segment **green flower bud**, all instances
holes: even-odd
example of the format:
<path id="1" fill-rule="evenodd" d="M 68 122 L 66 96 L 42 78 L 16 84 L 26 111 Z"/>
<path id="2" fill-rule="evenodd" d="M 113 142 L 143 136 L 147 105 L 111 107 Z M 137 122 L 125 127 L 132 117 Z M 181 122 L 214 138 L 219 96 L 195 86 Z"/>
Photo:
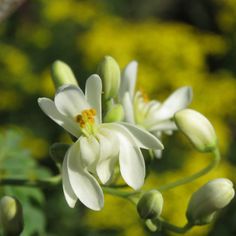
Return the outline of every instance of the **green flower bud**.
<path id="1" fill-rule="evenodd" d="M 98 73 L 101 78 L 103 83 L 104 95 L 105 100 L 107 100 L 116 97 L 118 93 L 120 84 L 120 70 L 119 66 L 115 60 L 111 57 L 106 55 L 99 65 L 98 69 Z"/>
<path id="2" fill-rule="evenodd" d="M 23 216 L 22 207 L 19 201 L 16 199 L 12 197 L 8 196 L 4 196 L 0 201 L 0 221 L 5 235 L 12 236 L 20 235 L 20 234 L 23 230 Z"/>
<path id="3" fill-rule="evenodd" d="M 117 122 L 122 121 L 124 117 L 124 113 L 123 106 L 120 104 L 116 104 L 112 106 L 107 112 L 104 118 L 104 122 L 106 123 L 111 122 Z"/>
<path id="4" fill-rule="evenodd" d="M 49 152 L 50 154 L 50 155 L 55 162 L 61 164 L 63 161 L 66 153 L 70 146 L 71 145 L 60 143 L 54 143 L 50 148 Z"/>
<path id="5" fill-rule="evenodd" d="M 144 219 L 153 219 L 160 215 L 162 211 L 163 205 L 163 199 L 162 195 L 159 191 L 155 190 L 151 190 L 143 194 L 139 201 L 137 205 L 137 210 L 139 214 L 140 217 Z"/>
<path id="6" fill-rule="evenodd" d="M 217 145 L 217 137 L 214 129 L 212 125 L 206 117 L 205 117 L 200 113 L 191 109 L 183 109 L 175 114 L 174 118 L 177 126 L 190 140 L 193 145 L 198 151 L 203 152 L 210 152 L 216 149 Z"/>
<path id="7" fill-rule="evenodd" d="M 210 223 L 213 219 L 216 212 L 221 209 L 228 205 L 233 198 L 235 193 L 232 182 L 229 180 L 224 178 L 220 178 L 210 181 L 204 185 L 193 194 L 189 202 L 187 211 L 186 215 L 189 222 L 195 225 L 202 225 Z"/>
<path id="8" fill-rule="evenodd" d="M 51 73 L 55 88 L 57 89 L 63 85 L 69 84 L 70 85 L 74 85 L 78 86 L 78 85 L 77 81 L 70 67 L 65 63 L 59 60 L 56 60 L 52 65 Z"/>

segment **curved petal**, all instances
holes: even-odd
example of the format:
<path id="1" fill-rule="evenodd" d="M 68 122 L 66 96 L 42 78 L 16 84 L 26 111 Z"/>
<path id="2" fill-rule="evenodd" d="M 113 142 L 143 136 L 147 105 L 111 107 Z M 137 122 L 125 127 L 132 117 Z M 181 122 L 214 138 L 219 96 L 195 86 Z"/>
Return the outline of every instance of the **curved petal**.
<path id="1" fill-rule="evenodd" d="M 144 129 L 140 128 L 139 127 L 128 123 L 122 122 L 120 124 L 126 127 L 129 131 L 134 137 L 135 138 L 137 143 L 138 143 L 138 146 L 144 148 L 149 149 L 147 148 L 156 149 L 162 149 L 164 148 L 162 144 L 159 139 L 158 139 L 153 135 L 149 132 Z"/>
<path id="2" fill-rule="evenodd" d="M 80 144 L 78 141 L 72 145 L 68 152 L 68 159 L 67 163 L 68 167 L 68 174 L 71 185 L 72 188 L 77 197 L 84 205 L 93 210 L 99 210 L 103 207 L 104 203 L 104 198 L 102 190 L 96 179 L 82 166 L 80 155 Z"/>
<path id="3" fill-rule="evenodd" d="M 175 113 L 180 110 L 185 108 L 189 105 L 192 100 L 192 91 L 191 87 L 186 86 L 178 89 L 167 98 L 162 104 L 159 109 L 155 114 L 155 118 L 156 120 L 160 120 L 169 119 L 173 117 L 174 113 Z"/>
<path id="4" fill-rule="evenodd" d="M 124 110 L 125 115 L 124 113 L 125 118 L 124 119 L 125 121 L 133 124 L 135 123 L 134 120 L 134 114 L 133 105 L 131 99 L 131 98 L 128 92 L 127 91 L 124 95 L 122 102 Z"/>
<path id="5" fill-rule="evenodd" d="M 120 133 L 118 131 L 117 135 L 119 139 L 120 145 L 119 159 L 120 169 L 121 174 L 127 184 L 135 190 L 141 188 L 144 183 L 145 173 L 145 164 L 144 159 L 141 152 L 138 147 L 130 145 L 130 144 L 126 137 Z"/>
<path id="6" fill-rule="evenodd" d="M 88 104 L 82 91 L 78 86 L 68 85 L 60 87 L 60 88 L 57 93 L 54 100 L 56 106 L 59 111 L 60 112 L 64 115 L 68 116 L 73 119 L 79 114 L 80 114 L 82 110 L 91 108 L 89 104 Z"/>
<path id="7" fill-rule="evenodd" d="M 76 204 L 77 198 L 71 186 L 69 179 L 67 167 L 67 153 L 63 161 L 62 168 L 62 182 L 64 195 L 67 202 L 69 206 L 69 207 L 74 208 L 75 204 Z"/>
<path id="8" fill-rule="evenodd" d="M 135 61 L 133 61 L 129 63 L 123 71 L 121 81 L 120 94 L 119 94 L 121 101 L 124 96 L 124 95 L 127 91 L 132 99 L 134 95 L 134 93 L 135 87 L 137 75 L 137 69 L 138 63 Z"/>
<path id="9" fill-rule="evenodd" d="M 96 167 L 97 174 L 99 178 L 103 184 L 107 184 L 110 180 L 112 176 L 114 171 L 114 167 L 118 159 L 118 150 L 119 152 L 118 145 L 117 146 L 118 141 L 115 135 L 111 133 L 107 130 L 103 129 L 100 134 L 97 135 L 100 145 L 100 157 Z"/>
<path id="10" fill-rule="evenodd" d="M 155 131 L 153 132 L 160 131 L 168 131 L 177 130 L 177 126 L 176 125 L 173 121 L 167 120 L 162 122 L 155 124 L 157 125 L 152 125 L 154 126 L 150 127 L 149 131 L 151 132 Z"/>
<path id="11" fill-rule="evenodd" d="M 43 112 L 55 122 L 59 125 L 61 126 L 70 133 L 76 137 L 79 137 L 81 134 L 81 132 L 78 124 L 69 118 L 61 114 L 57 109 L 53 101 L 47 98 L 39 98 L 38 101 L 38 103 Z"/>
<path id="12" fill-rule="evenodd" d="M 122 122 L 124 123 L 117 123 L 103 124 L 104 127 L 107 127 L 114 130 L 119 132 L 120 133 L 125 136 L 131 145 L 147 149 L 149 148 L 156 149 L 162 149 L 164 148 L 161 142 L 154 136 L 145 130 L 137 127 L 131 124 L 126 123 Z"/>
<path id="13" fill-rule="evenodd" d="M 97 114 L 97 118 L 99 123 L 103 122 L 102 121 L 101 106 L 102 82 L 99 76 L 95 74 L 93 74 L 87 79 L 85 89 L 85 95 L 86 99 L 90 105 L 90 106 L 96 110 Z"/>
<path id="14" fill-rule="evenodd" d="M 79 141 L 80 143 L 80 149 L 81 159 L 84 167 L 87 167 L 90 171 L 94 172 L 95 167 L 99 157 L 99 144 L 97 140 L 94 136 L 89 136 L 91 137 L 80 137 Z"/>

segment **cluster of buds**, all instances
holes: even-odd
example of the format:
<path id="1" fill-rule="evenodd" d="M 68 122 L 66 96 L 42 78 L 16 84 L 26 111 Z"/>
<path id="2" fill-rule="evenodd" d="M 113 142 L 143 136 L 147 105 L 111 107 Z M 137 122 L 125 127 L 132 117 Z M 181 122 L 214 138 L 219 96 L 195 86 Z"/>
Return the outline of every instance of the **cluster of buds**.
<path id="1" fill-rule="evenodd" d="M 106 111 L 101 112 L 103 121 L 107 123 L 118 122 L 128 128 L 137 139 L 145 134 L 141 132 L 148 132 L 152 137 L 147 136 L 153 141 L 154 135 L 157 139 L 161 138 L 162 133 L 169 134 L 178 129 L 188 138 L 196 150 L 200 152 L 211 152 L 218 156 L 217 138 L 215 130 L 209 120 L 199 112 L 187 108 L 192 99 L 192 92 L 191 88 L 187 86 L 178 89 L 162 103 L 158 101 L 147 101 L 141 91 L 134 92 L 137 72 L 137 62 L 133 61 L 121 73 L 118 63 L 111 56 L 106 56 L 99 65 L 96 77 L 101 77 L 102 85 L 102 108 Z M 207 224 L 211 222 L 218 211 L 228 205 L 234 196 L 233 184 L 230 180 L 221 178 L 210 181 L 194 193 L 190 199 L 186 213 L 186 217 L 188 221 L 188 226 L 201 225 Z M 137 211 L 140 217 L 156 230 L 162 222 L 163 198 L 161 191 L 155 190 L 151 190 L 143 193 L 142 194 L 137 204 Z M 52 71 L 52 77 L 56 88 L 67 85 L 79 86 L 72 71 L 64 62 L 57 61 L 53 64 Z M 75 116 L 75 122 L 79 124 L 81 130 L 86 136 L 95 135 L 97 138 L 101 136 L 95 128 L 96 110 L 90 108 L 82 111 L 82 113 Z M 51 150 L 52 156 L 60 156 L 60 161 L 67 151 L 68 154 L 69 147 L 62 144 L 56 144 Z M 65 194 L 71 206 L 75 204 L 77 197 L 80 199 L 80 192 L 77 196 L 72 192 L 78 189 L 72 186 L 74 188 Z M 162 148 L 149 150 L 160 157 Z M 142 138 L 141 143 L 146 145 L 149 142 Z M 116 134 L 118 126 L 116 125 L 113 127 Z M 92 209 L 100 209 L 100 207 L 89 207 Z M 136 130 L 135 125 L 140 128 Z M 91 104 L 100 104 L 95 102 Z M 102 125 L 100 127 L 107 127 Z"/>

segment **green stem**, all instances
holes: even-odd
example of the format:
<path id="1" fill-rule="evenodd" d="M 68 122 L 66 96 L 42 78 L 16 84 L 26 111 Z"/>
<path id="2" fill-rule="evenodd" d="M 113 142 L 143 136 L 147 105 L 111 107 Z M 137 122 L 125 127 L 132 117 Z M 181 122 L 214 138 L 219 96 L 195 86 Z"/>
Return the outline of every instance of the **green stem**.
<path id="1" fill-rule="evenodd" d="M 159 217 L 157 219 L 153 220 L 153 223 L 156 224 L 161 224 L 161 227 L 165 229 L 176 233 L 183 234 L 190 230 L 193 226 L 192 224 L 188 223 L 187 223 L 182 227 L 177 226 L 170 223 L 164 220 L 163 218 Z"/>
<path id="2" fill-rule="evenodd" d="M 0 186 L 3 185 L 21 186 L 30 187 L 50 187 L 58 185 L 61 181 L 61 176 L 59 175 L 46 179 L 22 179 L 4 178 L 0 178 Z M 133 192 L 121 191 L 118 189 L 116 189 L 108 187 L 103 186 L 102 188 L 105 194 L 106 193 L 112 195 L 117 196 L 128 199 L 129 200 L 133 202 L 133 197 L 134 199 L 136 195 L 140 194 L 141 193 L 137 191 Z"/>
<path id="3" fill-rule="evenodd" d="M 128 199 L 134 196 L 135 195 L 137 195 L 141 193 L 137 191 L 133 192 L 121 191 L 120 190 L 108 187 L 104 187 L 104 185 L 102 188 L 104 192 L 105 193 L 116 196 L 120 196 L 119 197 Z"/>
<path id="4" fill-rule="evenodd" d="M 215 167 L 217 166 L 220 160 L 220 153 L 217 147 L 212 153 L 214 156 L 212 161 L 208 166 L 196 173 L 192 175 L 181 179 L 176 181 L 159 187 L 159 188 L 156 189 L 160 191 L 164 191 L 183 185 L 189 183 L 202 176 L 206 174 L 210 171 Z"/>
<path id="5" fill-rule="evenodd" d="M 22 179 L 4 178 L 0 178 L 0 186 L 3 185 L 12 185 L 17 186 L 34 187 L 43 187 L 54 186 L 58 185 L 61 181 L 61 176 L 59 175 L 46 179 Z"/>

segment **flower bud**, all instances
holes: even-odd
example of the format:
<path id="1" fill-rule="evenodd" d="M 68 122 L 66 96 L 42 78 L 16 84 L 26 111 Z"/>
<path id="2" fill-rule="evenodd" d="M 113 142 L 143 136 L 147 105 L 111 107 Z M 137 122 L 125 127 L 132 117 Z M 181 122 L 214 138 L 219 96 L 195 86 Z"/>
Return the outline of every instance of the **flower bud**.
<path id="1" fill-rule="evenodd" d="M 23 229 L 23 216 L 22 207 L 19 201 L 16 199 L 12 197 L 8 196 L 4 196 L 0 201 L 0 220 L 3 230 L 5 234 L 11 236 L 20 235 Z"/>
<path id="2" fill-rule="evenodd" d="M 217 139 L 215 131 L 212 125 L 206 117 L 205 117 L 200 113 L 191 109 L 183 109 L 176 113 L 174 117 L 177 126 L 190 140 L 193 145 L 198 151 L 203 152 L 210 152 L 216 149 L 217 145 Z"/>
<path id="3" fill-rule="evenodd" d="M 124 117 L 124 113 L 123 106 L 120 104 L 116 104 L 112 106 L 107 112 L 104 118 L 104 122 L 108 123 L 109 122 L 117 122 L 122 121 Z"/>
<path id="4" fill-rule="evenodd" d="M 195 225 L 201 225 L 210 223 L 214 217 L 215 213 L 219 210 L 223 208 L 228 205 L 233 198 L 235 193 L 232 182 L 229 180 L 224 178 L 221 178 L 210 181 L 204 185 L 193 194 L 189 202 L 187 211 L 186 215 L 189 222 Z"/>
<path id="5" fill-rule="evenodd" d="M 58 89 L 60 86 L 68 84 L 70 85 L 74 85 L 78 86 L 77 80 L 76 79 L 70 67 L 65 63 L 59 60 L 56 60 L 52 65 L 51 73 L 55 88 Z"/>
<path id="6" fill-rule="evenodd" d="M 99 65 L 98 69 L 98 73 L 102 80 L 103 84 L 104 92 L 104 96 L 105 100 L 116 97 L 118 93 L 120 84 L 120 70 L 119 66 L 115 60 L 111 57 L 106 55 Z"/>
<path id="7" fill-rule="evenodd" d="M 161 214 L 163 206 L 163 199 L 162 195 L 159 191 L 155 190 L 151 190 L 143 194 L 143 195 L 140 199 L 137 205 L 137 210 L 139 214 L 140 217 L 144 219 L 153 219 L 157 217 Z"/>

